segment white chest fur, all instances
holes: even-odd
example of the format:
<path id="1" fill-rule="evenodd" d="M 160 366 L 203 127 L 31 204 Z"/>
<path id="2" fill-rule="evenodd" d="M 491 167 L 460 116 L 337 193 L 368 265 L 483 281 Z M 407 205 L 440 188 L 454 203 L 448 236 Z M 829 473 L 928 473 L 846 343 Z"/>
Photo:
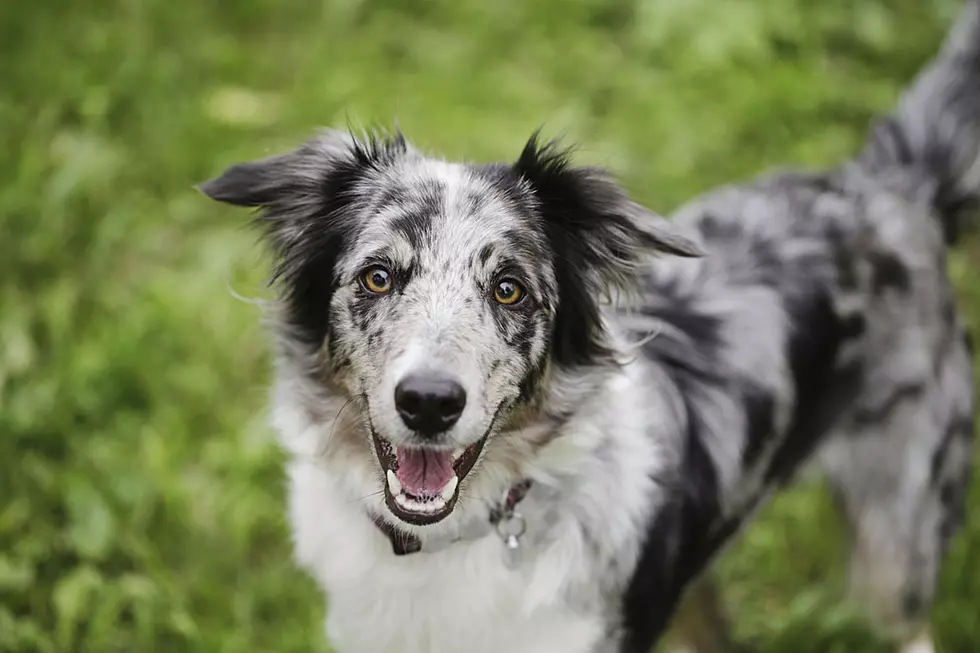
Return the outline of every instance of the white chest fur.
<path id="1" fill-rule="evenodd" d="M 599 612 L 588 614 L 579 600 L 576 608 L 560 595 L 543 602 L 533 599 L 545 586 L 562 582 L 550 576 L 562 568 L 546 569 L 545 559 L 531 555 L 518 571 L 504 566 L 501 541 L 492 535 L 475 540 L 459 542 L 436 552 L 394 556 L 389 542 L 358 506 L 346 502 L 323 471 L 303 462 L 290 466 L 290 504 L 297 558 L 314 576 L 329 596 L 326 630 L 330 642 L 339 653 L 493 653 L 508 651 L 512 653 L 586 653 L 596 650 L 605 628 Z"/>

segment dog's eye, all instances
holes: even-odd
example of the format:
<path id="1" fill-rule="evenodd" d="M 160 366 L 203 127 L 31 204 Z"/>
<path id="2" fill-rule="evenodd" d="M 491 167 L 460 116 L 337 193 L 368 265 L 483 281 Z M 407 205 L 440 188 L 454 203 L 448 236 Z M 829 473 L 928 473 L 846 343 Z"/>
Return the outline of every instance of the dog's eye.
<path id="1" fill-rule="evenodd" d="M 371 266 L 363 272 L 361 278 L 363 286 L 371 293 L 382 294 L 389 292 L 391 288 L 391 275 L 389 271 L 380 266 Z"/>
<path id="2" fill-rule="evenodd" d="M 494 290 L 494 300 L 503 305 L 510 306 L 517 304 L 524 297 L 525 292 L 522 286 L 516 281 L 512 279 L 502 279 L 498 281 Z"/>

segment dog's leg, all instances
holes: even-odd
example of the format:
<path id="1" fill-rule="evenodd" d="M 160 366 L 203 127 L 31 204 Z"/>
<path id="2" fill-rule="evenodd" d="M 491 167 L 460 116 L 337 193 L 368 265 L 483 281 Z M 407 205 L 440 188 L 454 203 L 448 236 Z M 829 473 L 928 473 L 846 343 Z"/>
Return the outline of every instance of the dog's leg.
<path id="1" fill-rule="evenodd" d="M 877 387 L 875 409 L 861 408 L 853 417 L 851 430 L 833 439 L 822 457 L 834 494 L 849 526 L 852 553 L 851 578 L 855 597 L 862 603 L 880 633 L 897 644 L 903 653 L 932 653 L 928 623 L 938 575 L 949 540 L 961 525 L 970 466 L 973 427 L 971 362 L 964 345 L 951 344 L 943 359 L 935 366 L 935 376 L 916 384 L 904 383 L 883 394 Z"/>
<path id="2" fill-rule="evenodd" d="M 668 649 L 669 653 L 728 653 L 732 650 L 728 623 L 716 583 L 709 572 L 694 583 L 685 595 L 672 624 L 672 634 Z"/>

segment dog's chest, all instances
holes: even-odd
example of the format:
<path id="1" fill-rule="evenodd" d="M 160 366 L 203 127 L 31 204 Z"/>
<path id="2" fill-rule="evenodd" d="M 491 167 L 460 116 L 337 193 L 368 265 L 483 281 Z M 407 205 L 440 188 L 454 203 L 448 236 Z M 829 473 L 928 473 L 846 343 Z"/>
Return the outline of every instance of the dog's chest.
<path id="1" fill-rule="evenodd" d="M 465 550 L 408 556 L 393 562 L 376 562 L 372 571 L 363 579 L 337 583 L 327 588 L 331 599 L 328 616 L 328 635 L 340 653 L 378 651 L 397 653 L 455 653 L 464 650 L 476 653 L 505 651 L 533 653 L 589 651 L 600 630 L 598 622 L 572 610 L 560 601 L 534 609 L 527 608 L 524 602 L 530 591 L 527 575 L 503 568 L 499 561 L 498 542 L 486 538 L 477 543 L 463 546 Z"/>
<path id="2" fill-rule="evenodd" d="M 329 482 L 313 469 L 291 469 L 291 508 L 297 559 L 324 588 L 329 603 L 326 628 L 329 641 L 338 653 L 492 653 L 507 651 L 514 653 L 591 653 L 597 647 L 605 628 L 599 616 L 575 609 L 564 599 L 554 595 L 547 603 L 533 601 L 543 585 L 555 583 L 532 556 L 516 571 L 505 566 L 500 539 L 492 535 L 433 551 L 394 557 L 389 540 L 357 510 L 328 490 Z"/>

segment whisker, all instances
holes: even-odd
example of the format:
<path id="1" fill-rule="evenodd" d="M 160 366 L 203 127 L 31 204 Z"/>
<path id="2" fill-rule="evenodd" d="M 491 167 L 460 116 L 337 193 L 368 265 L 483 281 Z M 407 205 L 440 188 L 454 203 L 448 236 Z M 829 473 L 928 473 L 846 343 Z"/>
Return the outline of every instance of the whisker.
<path id="1" fill-rule="evenodd" d="M 331 424 L 330 431 L 330 435 L 332 436 L 337 424 L 343 412 L 354 400 L 356 396 L 352 396 L 344 403 L 338 411 L 336 416 Z"/>
<path id="2" fill-rule="evenodd" d="M 243 303 L 256 306 L 262 309 L 267 309 L 271 306 L 272 302 L 268 299 L 260 297 L 253 297 L 255 298 L 246 297 L 233 288 L 230 279 L 226 279 L 226 290 L 233 298 Z"/>
<path id="3" fill-rule="evenodd" d="M 338 411 L 332 422 L 328 432 L 328 436 L 321 441 L 316 454 L 319 458 L 323 456 L 326 443 L 332 438 L 338 422 L 344 411 L 354 400 L 360 398 L 361 395 L 356 395 L 347 399 Z"/>
<path id="4" fill-rule="evenodd" d="M 360 502 L 377 497 L 384 494 L 384 489 L 376 491 L 364 496 L 357 498 L 352 499 L 347 503 L 355 503 Z"/>

